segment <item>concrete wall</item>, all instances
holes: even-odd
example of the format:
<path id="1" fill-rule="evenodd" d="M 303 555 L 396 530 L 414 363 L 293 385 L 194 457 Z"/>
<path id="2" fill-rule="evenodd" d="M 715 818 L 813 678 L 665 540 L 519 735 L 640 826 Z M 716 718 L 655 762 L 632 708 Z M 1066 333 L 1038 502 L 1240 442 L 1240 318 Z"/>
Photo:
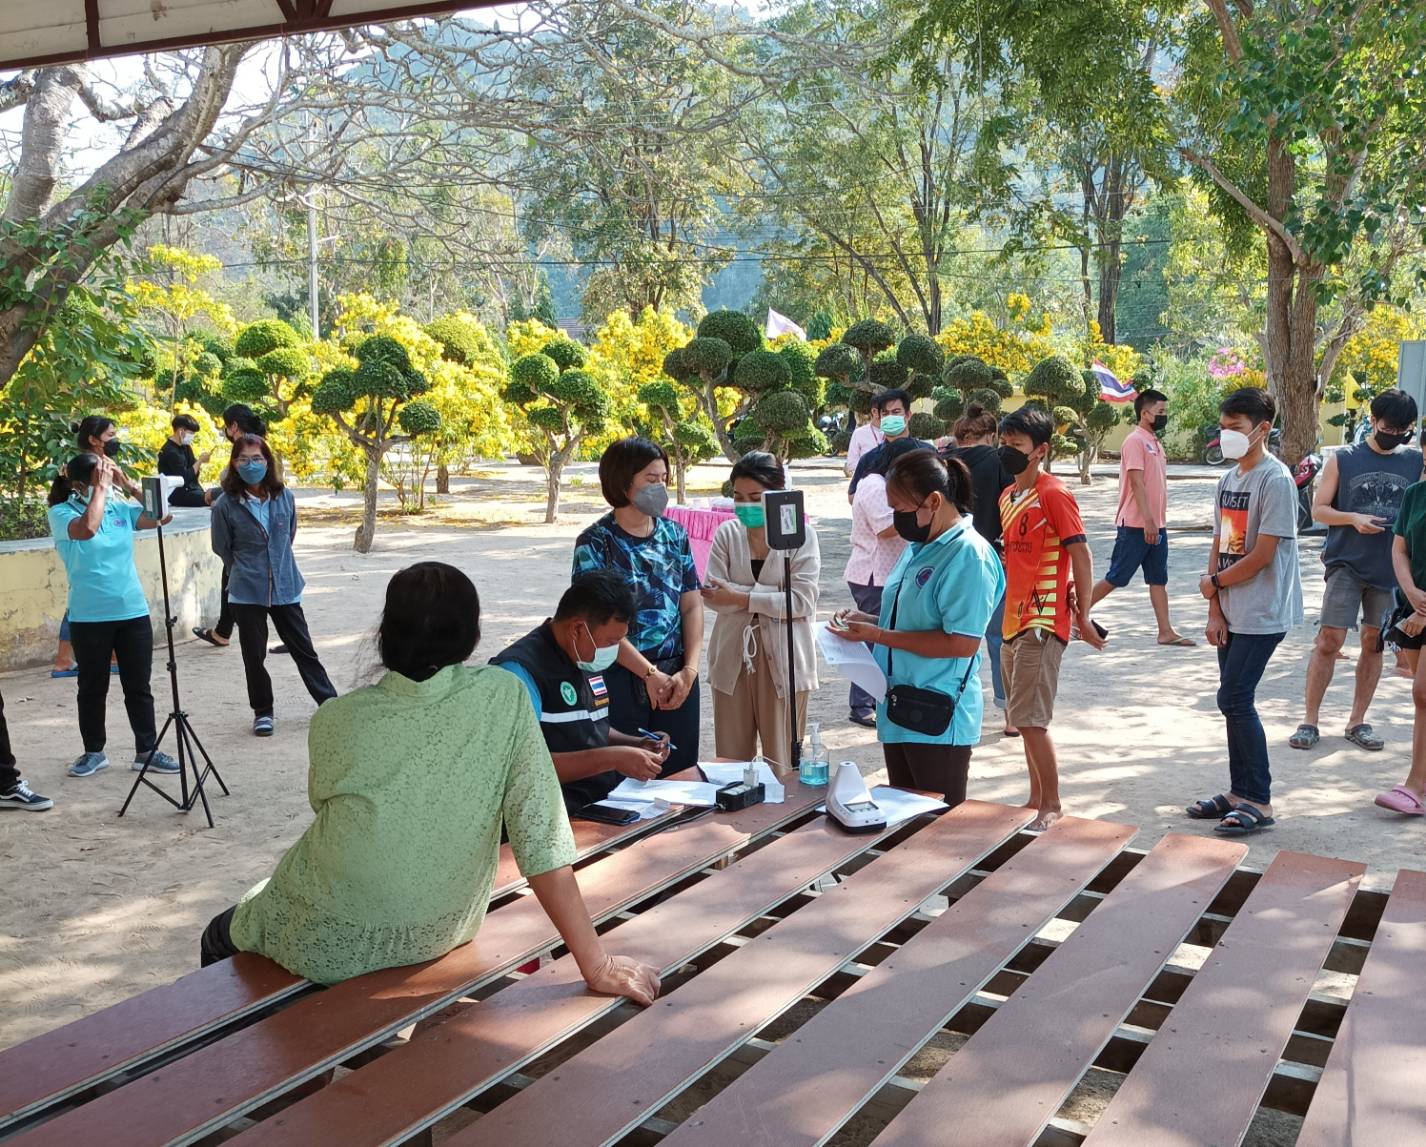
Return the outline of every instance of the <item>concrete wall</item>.
<path id="1" fill-rule="evenodd" d="M 65 570 L 51 538 L 0 543 L 0 671 L 50 663 L 54 657 L 60 622 L 66 607 L 68 585 Z M 191 627 L 216 621 L 219 605 L 221 564 L 210 548 L 210 513 L 206 508 L 176 509 L 174 520 L 164 531 L 171 600 L 178 623 L 175 637 L 186 637 Z M 158 546 L 155 531 L 140 532 L 135 550 L 137 569 L 150 605 L 157 646 L 165 642 Z"/>

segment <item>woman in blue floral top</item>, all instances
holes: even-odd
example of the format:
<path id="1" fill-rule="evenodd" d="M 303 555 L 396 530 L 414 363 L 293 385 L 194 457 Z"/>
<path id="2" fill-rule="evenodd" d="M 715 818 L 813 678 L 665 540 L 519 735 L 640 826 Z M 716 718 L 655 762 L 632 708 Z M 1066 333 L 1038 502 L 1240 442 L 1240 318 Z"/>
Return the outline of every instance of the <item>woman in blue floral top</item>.
<path id="1" fill-rule="evenodd" d="M 602 492 L 612 511 L 578 535 L 573 562 L 574 576 L 598 569 L 614 569 L 625 576 L 638 604 L 615 663 L 603 674 L 610 698 L 610 726 L 629 733 L 644 729 L 665 734 L 674 746 L 664 765 L 664 775 L 695 765 L 698 757 L 700 718 L 698 668 L 703 642 L 703 611 L 697 575 L 687 534 L 681 526 L 662 516 L 668 504 L 668 459 L 663 449 L 647 439 L 632 436 L 612 443 L 601 457 L 599 469 Z"/>

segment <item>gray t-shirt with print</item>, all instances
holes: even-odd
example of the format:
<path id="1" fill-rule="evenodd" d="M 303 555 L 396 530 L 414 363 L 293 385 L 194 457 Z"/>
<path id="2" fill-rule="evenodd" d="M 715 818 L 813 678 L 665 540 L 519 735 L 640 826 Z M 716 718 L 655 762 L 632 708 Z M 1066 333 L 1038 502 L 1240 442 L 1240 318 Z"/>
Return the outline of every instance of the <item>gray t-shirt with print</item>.
<path id="1" fill-rule="evenodd" d="M 1267 453 L 1259 463 L 1245 474 L 1236 465 L 1219 481 L 1215 503 L 1215 532 L 1219 543 L 1218 572 L 1225 571 L 1253 550 L 1261 533 L 1280 538 L 1272 561 L 1249 580 L 1220 590 L 1219 600 L 1231 632 L 1246 634 L 1281 634 L 1304 620 L 1298 561 L 1297 530 L 1297 490 L 1284 463 Z"/>

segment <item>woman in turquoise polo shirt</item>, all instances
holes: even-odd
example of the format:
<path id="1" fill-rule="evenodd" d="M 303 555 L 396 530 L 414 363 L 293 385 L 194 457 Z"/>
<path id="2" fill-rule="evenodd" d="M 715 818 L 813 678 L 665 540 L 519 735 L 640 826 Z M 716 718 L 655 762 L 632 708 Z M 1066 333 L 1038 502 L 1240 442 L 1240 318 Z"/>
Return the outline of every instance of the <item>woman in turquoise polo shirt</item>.
<path id="1" fill-rule="evenodd" d="M 921 716 L 897 718 L 897 708 L 884 699 L 878 706 L 877 727 L 891 784 L 943 793 L 952 807 L 965 799 L 971 751 L 981 738 L 982 694 L 978 680 L 980 646 L 991 614 L 1004 592 L 1004 571 L 992 545 L 970 526 L 971 478 L 964 464 L 955 459 L 943 461 L 931 450 L 916 450 L 897 459 L 886 475 L 886 493 L 897 532 L 910 543 L 886 581 L 879 618 L 847 609 L 836 616 L 843 637 L 873 643 L 876 659 L 887 676 L 889 696 L 900 687 Z"/>
<path id="2" fill-rule="evenodd" d="M 77 707 L 84 752 L 68 767 L 70 776 L 87 777 L 107 767 L 105 718 L 111 656 L 116 658 L 128 717 L 135 739 L 134 768 L 166 773 L 178 772 L 178 762 L 164 752 L 155 752 L 156 734 L 153 697 L 150 684 L 154 640 L 148 603 L 134 566 L 134 531 L 152 528 L 158 523 L 144 516 L 141 506 L 115 496 L 115 485 L 137 499 L 141 491 L 108 456 L 84 453 L 71 460 L 55 480 L 49 495 L 49 525 L 69 580 L 68 609 L 72 642 L 78 666 Z"/>

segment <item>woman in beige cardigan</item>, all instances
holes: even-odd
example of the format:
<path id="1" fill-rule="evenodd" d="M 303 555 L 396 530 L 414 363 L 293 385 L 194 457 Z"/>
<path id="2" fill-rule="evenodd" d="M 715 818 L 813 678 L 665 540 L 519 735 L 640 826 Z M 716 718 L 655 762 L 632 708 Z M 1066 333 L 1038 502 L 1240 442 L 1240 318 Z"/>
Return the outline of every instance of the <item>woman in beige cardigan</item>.
<path id="1" fill-rule="evenodd" d="M 785 769 L 791 760 L 786 702 L 787 678 L 786 599 L 783 580 L 787 550 L 773 556 L 765 539 L 763 492 L 786 488 L 784 466 L 771 454 L 753 451 L 734 464 L 731 475 L 736 519 L 720 526 L 714 536 L 702 596 L 717 615 L 709 647 L 708 664 L 713 700 L 716 755 L 735 760 L 751 759 L 759 749 L 769 762 Z M 819 593 L 820 554 L 816 535 L 809 523 L 805 544 L 791 554 L 793 630 L 799 738 L 806 721 L 807 697 L 818 685 L 812 630 Z"/>

